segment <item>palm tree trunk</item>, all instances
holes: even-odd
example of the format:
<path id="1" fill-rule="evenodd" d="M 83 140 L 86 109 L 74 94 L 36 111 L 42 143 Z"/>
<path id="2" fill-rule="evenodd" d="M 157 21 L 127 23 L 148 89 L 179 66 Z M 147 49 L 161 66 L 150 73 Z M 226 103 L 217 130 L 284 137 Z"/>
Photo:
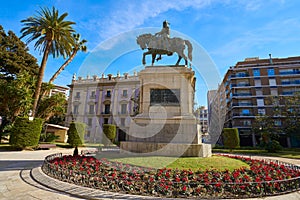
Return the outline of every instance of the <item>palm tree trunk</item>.
<path id="1" fill-rule="evenodd" d="M 44 72 L 45 70 L 50 48 L 52 43 L 52 41 L 48 41 L 47 44 L 45 51 L 43 55 L 43 60 L 42 58 L 41 66 L 39 70 L 39 72 L 37 84 L 35 90 L 34 98 L 34 102 L 32 110 L 32 117 L 35 117 L 36 112 L 39 99 L 42 83 L 43 82 Z"/>
<path id="2" fill-rule="evenodd" d="M 77 53 L 77 50 L 74 50 L 72 54 L 63 64 L 55 73 L 51 78 L 49 81 L 50 84 L 53 83 L 53 82 L 57 77 L 65 68 L 74 58 Z"/>

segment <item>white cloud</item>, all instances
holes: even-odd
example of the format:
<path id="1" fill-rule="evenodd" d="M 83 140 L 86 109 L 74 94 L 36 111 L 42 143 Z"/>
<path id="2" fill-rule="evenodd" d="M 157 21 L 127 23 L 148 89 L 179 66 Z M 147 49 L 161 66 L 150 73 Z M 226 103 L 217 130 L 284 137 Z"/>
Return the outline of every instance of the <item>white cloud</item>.
<path id="1" fill-rule="evenodd" d="M 211 3 L 211 0 L 207 0 L 185 1 L 176 0 L 174 1 L 138 1 L 138 3 L 134 3 L 126 1 L 117 4 L 116 10 L 111 11 L 107 17 L 102 20 L 104 20 L 101 24 L 101 30 L 100 35 L 104 38 L 110 37 L 119 33 L 133 29 L 143 24 L 147 19 L 156 17 L 161 14 L 170 10 L 182 11 L 189 7 L 193 7 L 198 9 L 202 8 Z"/>
<path id="2" fill-rule="evenodd" d="M 269 23 L 261 27 L 256 29 L 248 30 L 239 36 L 236 37 L 219 48 L 217 50 L 210 52 L 212 54 L 226 57 L 227 56 L 231 56 L 240 53 L 249 49 L 256 49 L 262 46 L 265 46 L 272 43 L 276 43 L 276 45 L 280 44 L 295 42 L 299 43 L 300 39 L 299 37 L 300 31 L 300 23 L 298 19 L 290 18 L 291 19 L 280 20 L 276 20 Z"/>

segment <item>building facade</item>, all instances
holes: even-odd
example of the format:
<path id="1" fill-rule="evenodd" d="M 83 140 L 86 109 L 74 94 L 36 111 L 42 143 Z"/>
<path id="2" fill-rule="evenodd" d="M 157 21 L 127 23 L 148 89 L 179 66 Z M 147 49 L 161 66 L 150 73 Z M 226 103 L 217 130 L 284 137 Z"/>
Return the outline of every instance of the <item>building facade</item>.
<path id="1" fill-rule="evenodd" d="M 256 146 L 259 142 L 261 136 L 253 131 L 253 124 L 256 117 L 266 115 L 273 116 L 273 113 L 275 106 L 269 103 L 271 97 L 289 97 L 300 91 L 300 57 L 276 58 L 272 58 L 271 54 L 269 59 L 248 58 L 241 62 L 239 62 L 228 70 L 224 77 L 223 81 L 220 86 L 225 89 L 225 95 L 220 95 L 225 97 L 227 108 L 224 127 L 238 128 L 240 137 L 241 146 Z M 281 134 L 279 139 L 282 146 L 289 147 L 297 146 L 297 142 L 292 140 L 285 134 Z M 281 116 L 274 116 L 274 126 L 280 128 L 284 120 Z M 219 89 L 219 93 L 223 91 Z"/>
<path id="2" fill-rule="evenodd" d="M 57 85 L 53 85 L 53 88 L 50 89 L 49 96 L 50 97 L 56 94 L 60 93 L 66 96 L 67 99 L 69 88 L 67 87 Z"/>
<path id="3" fill-rule="evenodd" d="M 201 133 L 203 134 L 207 134 L 208 132 L 208 111 L 207 107 L 203 106 L 200 106 L 197 110 L 196 108 L 195 114 L 194 112 L 196 118 L 197 118 L 199 125 L 200 123 L 201 129 Z"/>
<path id="4" fill-rule="evenodd" d="M 96 76 L 90 77 L 89 76 L 85 79 L 81 77 L 73 77 L 72 83 L 70 86 L 70 94 L 68 102 L 68 106 L 66 120 L 66 126 L 68 126 L 72 120 L 85 123 L 87 124 L 87 131 L 85 135 L 85 141 L 90 142 L 96 142 L 98 143 L 102 141 L 102 130 L 103 124 L 115 124 L 117 127 L 117 139 L 120 141 L 124 140 L 130 124 L 131 117 L 134 116 L 138 108 L 138 100 L 140 83 L 137 75 L 135 72 L 132 76 L 125 72 L 123 76 L 117 75 L 116 77 L 109 73 L 105 78 L 104 74 L 100 77 Z"/>

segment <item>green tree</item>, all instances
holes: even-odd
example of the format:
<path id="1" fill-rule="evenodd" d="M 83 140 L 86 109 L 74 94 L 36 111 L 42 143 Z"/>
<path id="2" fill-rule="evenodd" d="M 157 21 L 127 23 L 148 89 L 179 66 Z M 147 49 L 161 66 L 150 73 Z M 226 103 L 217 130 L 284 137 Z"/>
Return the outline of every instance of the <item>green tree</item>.
<path id="1" fill-rule="evenodd" d="M 77 55 L 78 51 L 86 52 L 87 50 L 87 46 L 86 48 L 85 43 L 88 41 L 84 39 L 82 40 L 80 40 L 80 34 L 73 34 L 74 44 L 73 48 L 72 53 L 59 69 L 56 71 L 54 75 L 50 78 L 49 83 L 53 83 L 53 82 L 57 77 L 72 61 L 75 57 Z"/>
<path id="2" fill-rule="evenodd" d="M 224 145 L 225 147 L 230 149 L 230 152 L 232 152 L 232 149 L 239 148 L 240 146 L 240 142 L 238 130 L 237 128 L 224 128 L 223 131 L 223 137 Z"/>
<path id="3" fill-rule="evenodd" d="M 28 115 L 32 106 L 34 89 L 36 80 L 34 76 L 30 75 L 29 71 L 20 71 L 19 73 L 14 75 L 16 77 L 11 80 L 0 79 L 0 115 L 5 116 L 13 123 L 17 116 L 22 116 L 24 117 Z"/>
<path id="4" fill-rule="evenodd" d="M 288 134 L 290 137 L 294 137 L 300 140 L 300 104 L 299 106 L 300 100 L 300 92 L 296 93 L 292 96 L 287 96 L 283 97 L 283 106 L 281 107 L 282 111 L 282 115 L 284 116 L 284 120 L 283 124 L 284 132 Z"/>
<path id="5" fill-rule="evenodd" d="M 46 121 L 48 121 L 51 117 L 64 115 L 64 114 L 66 111 L 67 105 L 67 101 L 65 95 L 61 93 L 57 93 L 57 94 L 51 96 L 45 97 L 44 98 L 40 100 L 40 102 L 36 115 L 36 117 L 42 118 Z"/>
<path id="6" fill-rule="evenodd" d="M 112 124 L 104 124 L 103 127 L 103 134 L 104 132 L 103 142 L 105 145 L 109 143 L 109 141 L 113 143 L 114 143 L 114 141 L 116 137 L 116 126 Z"/>
<path id="7" fill-rule="evenodd" d="M 65 19 L 69 13 L 65 13 L 60 16 L 58 12 L 53 6 L 52 11 L 48 8 L 41 8 L 41 10 L 37 12 L 37 15 L 33 16 L 21 21 L 24 27 L 21 30 L 22 36 L 20 38 L 27 37 L 27 43 L 34 41 L 36 41 L 34 45 L 35 49 L 39 50 L 43 55 L 43 56 L 39 70 L 38 79 L 34 95 L 34 101 L 32 111 L 32 115 L 35 116 L 40 95 L 44 73 L 49 54 L 52 54 L 54 58 L 62 55 L 65 57 L 70 56 L 74 46 L 75 46 L 73 36 L 72 38 L 72 33 L 75 32 L 72 27 L 75 23 L 71 21 L 66 21 Z"/>
<path id="8" fill-rule="evenodd" d="M 0 24 L 0 79 L 10 80 L 14 80 L 18 77 L 16 75 L 22 71 L 26 71 L 32 76 L 37 76 L 39 68 L 37 63 L 37 59 L 31 55 L 28 51 L 29 51 L 27 47 L 12 31 L 8 31 L 8 35 Z"/>
<path id="9" fill-rule="evenodd" d="M 72 147 L 81 146 L 82 146 L 84 141 L 84 137 L 86 126 L 86 124 L 78 122 L 71 122 L 69 128 L 67 135 L 68 133 L 68 141 L 67 141 Z"/>
<path id="10" fill-rule="evenodd" d="M 3 122 L 0 127 L 0 134 L 8 134 L 11 126 L 17 116 L 23 116 L 28 115 L 30 109 L 32 105 L 32 98 L 38 72 L 38 66 L 37 61 L 28 51 L 27 47 L 11 30 L 7 34 L 1 25 L 0 27 L 0 116 L 2 116 Z"/>

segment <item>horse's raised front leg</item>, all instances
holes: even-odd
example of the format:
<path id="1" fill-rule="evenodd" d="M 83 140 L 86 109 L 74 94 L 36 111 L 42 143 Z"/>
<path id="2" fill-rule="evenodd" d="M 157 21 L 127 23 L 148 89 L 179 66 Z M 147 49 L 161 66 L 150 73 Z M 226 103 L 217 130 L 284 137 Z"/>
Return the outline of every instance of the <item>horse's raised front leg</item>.
<path id="1" fill-rule="evenodd" d="M 143 54 L 143 58 L 142 62 L 144 66 L 146 63 L 146 57 L 145 59 L 146 55 L 148 55 L 152 53 L 149 51 L 145 52 Z"/>
<path id="2" fill-rule="evenodd" d="M 162 59 L 162 55 L 160 53 L 159 56 L 156 60 L 157 61 L 161 60 Z"/>

